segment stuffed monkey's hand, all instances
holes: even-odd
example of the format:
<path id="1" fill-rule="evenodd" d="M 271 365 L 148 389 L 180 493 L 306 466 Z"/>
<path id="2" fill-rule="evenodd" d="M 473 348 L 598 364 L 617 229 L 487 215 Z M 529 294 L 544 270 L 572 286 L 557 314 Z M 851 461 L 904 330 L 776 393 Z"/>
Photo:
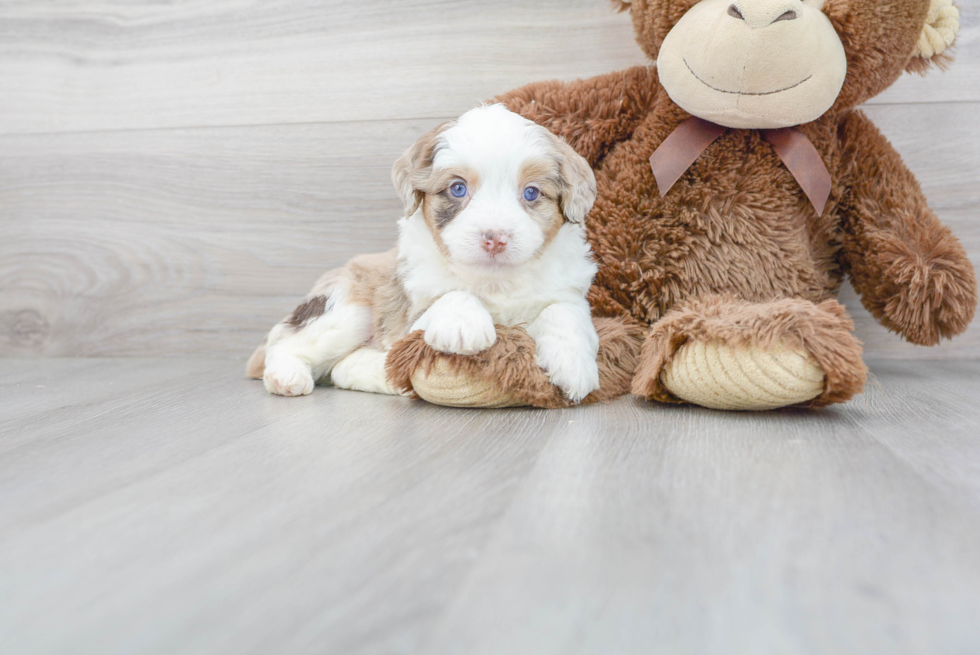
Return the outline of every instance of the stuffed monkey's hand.
<path id="1" fill-rule="evenodd" d="M 925 248 L 910 248 L 908 243 L 900 240 L 885 240 L 876 256 L 882 260 L 883 274 L 879 289 L 881 321 L 885 325 L 900 332 L 911 342 L 922 345 L 935 345 L 943 338 L 949 338 L 964 331 L 973 317 L 977 301 L 977 287 L 973 266 L 959 242 L 947 231 Z"/>
<path id="2" fill-rule="evenodd" d="M 841 243 L 844 263 L 854 288 L 861 297 L 864 305 L 884 326 L 900 333 L 910 342 L 922 345 L 934 345 L 965 330 L 973 317 L 977 300 L 976 277 L 966 251 L 947 226 L 943 225 L 929 207 L 919 185 L 898 154 L 866 116 L 856 110 L 848 118 L 843 131 L 844 159 L 845 163 Z"/>
<path id="3" fill-rule="evenodd" d="M 472 355 L 485 350 L 495 343 L 497 337 L 493 319 L 477 297 L 467 292 L 455 291 L 446 294 L 433 303 L 415 323 L 409 331 L 424 330 L 424 342 L 437 351 L 446 353 L 464 355 Z"/>

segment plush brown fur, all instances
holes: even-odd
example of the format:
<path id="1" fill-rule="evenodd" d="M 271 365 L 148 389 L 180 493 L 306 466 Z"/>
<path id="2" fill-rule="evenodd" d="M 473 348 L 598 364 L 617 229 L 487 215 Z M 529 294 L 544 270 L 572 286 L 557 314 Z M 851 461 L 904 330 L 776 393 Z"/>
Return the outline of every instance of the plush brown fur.
<path id="1" fill-rule="evenodd" d="M 707 149 L 664 198 L 660 196 L 648 161 L 653 151 L 690 115 L 672 102 L 659 83 L 655 68 L 639 67 L 571 83 L 535 82 L 497 98 L 511 109 L 549 128 L 584 156 L 595 169 L 599 196 L 585 223 L 600 269 L 589 296 L 596 317 L 628 317 L 652 327 L 632 389 L 647 398 L 674 401 L 659 382 L 663 367 L 684 341 L 696 337 L 764 347 L 784 338 L 807 349 L 825 369 L 827 387 L 814 405 L 844 401 L 860 391 L 866 374 L 849 318 L 833 299 L 847 273 L 867 308 L 883 325 L 917 344 L 934 344 L 963 331 L 972 319 L 977 301 L 976 276 L 963 247 L 929 209 L 918 184 L 889 143 L 855 107 L 889 87 L 906 70 L 921 72 L 932 62 L 943 66 L 948 56 L 913 61 L 911 56 L 929 7 L 929 0 L 827 0 L 824 10 L 843 41 L 849 75 L 833 107 L 819 119 L 799 127 L 817 148 L 833 178 L 830 198 L 822 215 L 817 215 L 798 184 L 757 130 L 729 129 Z M 459 367 L 474 375 L 491 374 L 544 395 L 533 359 L 511 355 L 527 338 L 517 331 L 506 331 L 493 350 Z M 613 2 L 631 13 L 640 46 L 654 59 L 667 32 L 697 0 L 635 0 L 630 3 Z M 623 376 L 631 370 L 632 358 L 618 363 Z"/>
<path id="2" fill-rule="evenodd" d="M 422 331 L 417 331 L 396 343 L 387 356 L 387 371 L 389 380 L 396 388 L 412 393 L 411 375 L 417 371 L 430 372 L 437 360 L 449 363 L 448 369 L 455 375 L 468 376 L 493 383 L 499 395 L 514 394 L 515 405 L 545 408 L 560 408 L 572 405 L 557 387 L 551 385 L 543 371 L 535 363 L 535 343 L 523 328 L 497 325 L 497 342 L 487 350 L 474 356 L 464 356 L 439 353 L 425 344 Z M 606 401 L 629 392 L 633 370 L 636 366 L 645 329 L 627 317 L 614 318 L 595 318 L 594 322 L 600 341 L 598 360 L 601 384 L 600 388 L 585 398 L 582 405 Z"/>
<path id="3" fill-rule="evenodd" d="M 886 327 L 901 334 L 910 342 L 922 345 L 934 345 L 964 331 L 972 319 L 977 302 L 977 290 L 974 270 L 963 247 L 948 227 L 941 224 L 927 205 L 914 176 L 902 165 L 900 157 L 863 114 L 854 111 L 843 125 L 844 159 L 852 186 L 842 200 L 844 267 L 867 309 Z"/>

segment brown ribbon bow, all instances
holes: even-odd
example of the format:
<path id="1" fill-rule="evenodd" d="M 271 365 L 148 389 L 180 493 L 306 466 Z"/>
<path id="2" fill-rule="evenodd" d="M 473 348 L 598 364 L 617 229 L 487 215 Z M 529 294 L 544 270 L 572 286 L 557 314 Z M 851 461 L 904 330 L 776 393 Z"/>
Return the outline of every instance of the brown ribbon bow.
<path id="1" fill-rule="evenodd" d="M 822 215 L 831 191 L 831 176 L 818 152 L 806 135 L 796 128 L 761 130 L 764 139 L 770 144 L 785 166 L 790 171 L 810 201 L 818 215 Z M 650 163 L 662 197 L 707 148 L 725 132 L 727 128 L 693 116 L 680 125 L 667 137 L 650 158 Z"/>

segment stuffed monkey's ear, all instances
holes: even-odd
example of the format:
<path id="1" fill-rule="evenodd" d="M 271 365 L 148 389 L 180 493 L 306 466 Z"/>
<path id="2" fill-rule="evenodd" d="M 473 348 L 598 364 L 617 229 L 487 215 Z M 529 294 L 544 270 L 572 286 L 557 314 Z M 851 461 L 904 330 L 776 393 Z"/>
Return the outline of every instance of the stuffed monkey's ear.
<path id="1" fill-rule="evenodd" d="M 632 0 L 611 0 L 616 10 L 620 12 L 628 11 L 632 3 Z"/>
<path id="2" fill-rule="evenodd" d="M 420 137 L 416 142 L 397 159 L 392 169 L 392 180 L 395 188 L 403 203 L 406 217 L 412 216 L 422 203 L 424 196 L 423 188 L 430 175 L 435 156 L 442 144 L 440 134 L 450 127 L 454 123 L 450 121 L 442 124 Z"/>
<path id="3" fill-rule="evenodd" d="M 915 48 L 912 58 L 906 68 L 907 71 L 923 74 L 929 68 L 931 64 L 935 64 L 942 68 L 951 60 L 948 50 L 953 44 L 960 26 L 958 9 L 951 0 L 931 0 L 926 21 Z"/>
<path id="4" fill-rule="evenodd" d="M 597 194 L 596 179 L 593 171 L 588 162 L 563 140 L 549 132 L 553 140 L 559 167 L 560 206 L 565 217 L 571 223 L 582 223 L 594 204 Z"/>

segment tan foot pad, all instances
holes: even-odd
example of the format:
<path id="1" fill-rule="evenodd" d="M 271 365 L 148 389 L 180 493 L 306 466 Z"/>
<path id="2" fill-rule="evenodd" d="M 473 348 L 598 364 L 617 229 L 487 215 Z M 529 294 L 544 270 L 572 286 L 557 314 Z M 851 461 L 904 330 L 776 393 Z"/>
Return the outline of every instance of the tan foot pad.
<path id="1" fill-rule="evenodd" d="M 453 407 L 465 407 L 498 408 L 523 406 L 512 395 L 500 392 L 491 382 L 470 377 L 460 372 L 453 372 L 444 361 L 438 360 L 433 363 L 432 370 L 427 374 L 417 370 L 411 375 L 411 382 L 415 392 L 423 399 L 434 404 Z"/>
<path id="2" fill-rule="evenodd" d="M 687 402 L 714 409 L 733 410 L 765 410 L 788 406 L 812 400 L 823 392 L 825 375 L 816 360 L 806 351 L 788 348 L 780 344 L 766 350 L 753 346 L 732 346 L 719 342 L 690 341 L 679 348 L 662 372 L 661 379 L 665 387 L 674 395 Z"/>

